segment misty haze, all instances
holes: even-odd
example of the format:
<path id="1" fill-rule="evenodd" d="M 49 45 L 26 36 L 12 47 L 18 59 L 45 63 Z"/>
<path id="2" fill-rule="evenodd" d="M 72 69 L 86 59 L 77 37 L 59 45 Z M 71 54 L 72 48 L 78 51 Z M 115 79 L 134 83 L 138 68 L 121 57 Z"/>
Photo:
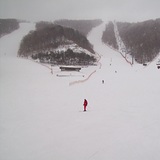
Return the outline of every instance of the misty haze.
<path id="1" fill-rule="evenodd" d="M 87 0 L 83 1 L 71 0 L 66 1 L 62 0 L 1 0 L 0 3 L 0 159 L 3 160 L 160 160 L 160 110 L 159 106 L 160 88 L 160 15 L 159 9 L 160 1 L 156 0 L 149 1 L 143 0 L 137 0 L 133 1 L 127 0 L 103 0 L 97 1 Z"/>

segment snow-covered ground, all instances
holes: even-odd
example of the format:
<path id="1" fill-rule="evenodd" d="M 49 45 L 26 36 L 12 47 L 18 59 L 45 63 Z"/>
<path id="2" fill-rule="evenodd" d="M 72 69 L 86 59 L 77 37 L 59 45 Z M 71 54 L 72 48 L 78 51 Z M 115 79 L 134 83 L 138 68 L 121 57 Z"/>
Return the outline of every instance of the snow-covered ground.
<path id="1" fill-rule="evenodd" d="M 0 39 L 0 159 L 3 160 L 160 160 L 160 103 L 159 99 L 160 95 L 160 71 L 156 67 L 156 60 L 146 67 L 136 64 L 132 66 L 125 61 L 118 52 L 116 52 L 101 43 L 100 39 L 105 26 L 104 24 L 97 27 L 91 32 L 88 38 L 94 46 L 95 51 L 101 56 L 99 66 L 93 67 L 83 68 L 79 74 L 84 76 L 70 76 L 58 77 L 56 73 L 60 73 L 57 67 L 53 67 L 53 74 L 51 74 L 50 69 L 44 66 L 29 60 L 16 57 L 19 44 L 21 39 L 30 29 L 34 29 L 34 25 L 30 24 L 22 24 L 20 29 Z M 83 112 L 83 101 L 85 97 L 89 103 L 87 112 Z M 104 79 L 104 84 L 101 83 Z"/>

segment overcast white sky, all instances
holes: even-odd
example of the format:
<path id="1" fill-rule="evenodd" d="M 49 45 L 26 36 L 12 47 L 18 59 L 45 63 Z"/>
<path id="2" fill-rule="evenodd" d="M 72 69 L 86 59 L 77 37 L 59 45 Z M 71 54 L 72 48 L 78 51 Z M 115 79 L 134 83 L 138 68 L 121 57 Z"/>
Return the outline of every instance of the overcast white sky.
<path id="1" fill-rule="evenodd" d="M 128 21 L 132 22 L 133 21 L 142 21 L 144 20 L 160 18 L 160 0 L 0 0 L 0 18 L 15 18 L 29 20 L 33 21 L 46 20 L 52 21 L 58 19 L 95 19 L 99 18 L 105 21 L 111 20 Z"/>

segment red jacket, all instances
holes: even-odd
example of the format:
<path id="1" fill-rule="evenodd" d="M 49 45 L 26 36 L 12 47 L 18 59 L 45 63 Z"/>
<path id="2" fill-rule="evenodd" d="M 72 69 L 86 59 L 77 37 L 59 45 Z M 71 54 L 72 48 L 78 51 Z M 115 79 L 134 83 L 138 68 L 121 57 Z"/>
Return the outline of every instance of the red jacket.
<path id="1" fill-rule="evenodd" d="M 84 101 L 84 106 L 87 106 L 88 103 L 86 99 Z"/>

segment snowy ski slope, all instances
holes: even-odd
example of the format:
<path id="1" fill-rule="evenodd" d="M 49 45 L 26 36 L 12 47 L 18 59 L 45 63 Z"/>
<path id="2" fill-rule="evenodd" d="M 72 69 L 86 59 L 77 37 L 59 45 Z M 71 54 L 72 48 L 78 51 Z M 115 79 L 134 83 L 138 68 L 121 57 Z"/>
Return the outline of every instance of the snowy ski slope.
<path id="1" fill-rule="evenodd" d="M 112 50 L 103 44 L 100 39 L 105 26 L 105 23 L 93 29 L 88 37 L 90 41 L 94 46 L 95 51 L 99 54 L 101 58 L 98 66 L 83 68 L 79 74 L 85 76 L 69 76 L 61 77 L 55 76 L 60 73 L 58 67 L 53 67 L 53 74 L 51 74 L 50 69 L 32 61 L 16 57 L 21 38 L 31 30 L 34 29 L 34 24 L 21 24 L 20 29 L 0 39 L 0 159 L 3 160 L 160 160 L 160 110 L 159 106 L 160 88 L 160 71 L 156 67 L 156 60 L 146 67 L 138 64 L 132 66 L 125 61 L 118 52 Z M 83 100 L 85 97 L 89 103 L 87 112 L 83 112 Z M 104 79 L 104 84 L 101 83 Z"/>

